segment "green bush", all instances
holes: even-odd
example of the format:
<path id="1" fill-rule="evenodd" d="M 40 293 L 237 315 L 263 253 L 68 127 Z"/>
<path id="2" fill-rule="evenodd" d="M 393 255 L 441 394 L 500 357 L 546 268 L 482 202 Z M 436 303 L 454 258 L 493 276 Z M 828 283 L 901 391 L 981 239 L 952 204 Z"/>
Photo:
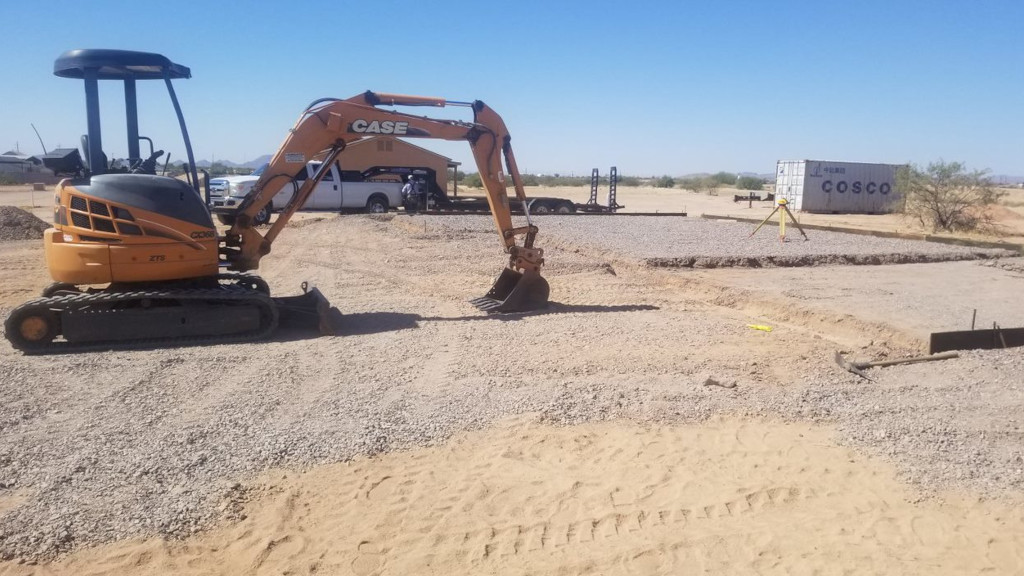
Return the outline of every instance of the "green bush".
<path id="1" fill-rule="evenodd" d="M 996 190 L 987 176 L 987 171 L 976 170 L 968 171 L 965 165 L 959 162 L 946 162 L 940 160 L 922 169 L 915 165 L 904 167 L 897 172 L 897 188 L 903 196 L 905 214 L 916 219 L 924 226 L 930 226 L 933 231 L 994 231 L 995 223 L 989 209 L 1003 194 Z"/>
<path id="2" fill-rule="evenodd" d="M 737 178 L 736 183 L 736 188 L 743 190 L 753 190 L 755 191 L 763 189 L 763 182 L 760 178 L 745 176 Z"/>
<path id="3" fill-rule="evenodd" d="M 717 195 L 717 189 L 722 185 L 714 176 L 707 177 L 693 177 L 681 179 L 679 182 L 681 188 L 685 190 L 689 190 L 695 193 L 706 193 L 713 196 Z"/>
<path id="4" fill-rule="evenodd" d="M 528 174 L 522 174 L 521 177 L 524 186 L 538 186 L 540 183 L 538 178 L 536 175 Z"/>
<path id="5" fill-rule="evenodd" d="M 719 184 L 722 185 L 732 186 L 736 184 L 737 176 L 734 174 L 722 171 L 715 174 L 710 177 L 713 180 Z"/>
<path id="6" fill-rule="evenodd" d="M 666 175 L 660 177 L 653 183 L 654 187 L 659 188 L 671 188 L 675 187 L 675 180 L 671 177 Z"/>
<path id="7" fill-rule="evenodd" d="M 701 183 L 701 179 L 693 177 L 679 179 L 677 183 L 681 189 L 692 191 L 696 193 L 700 192 L 702 188 Z"/>
<path id="8" fill-rule="evenodd" d="M 471 173 L 465 175 L 461 182 L 465 187 L 476 188 L 483 188 L 482 180 L 479 173 Z"/>

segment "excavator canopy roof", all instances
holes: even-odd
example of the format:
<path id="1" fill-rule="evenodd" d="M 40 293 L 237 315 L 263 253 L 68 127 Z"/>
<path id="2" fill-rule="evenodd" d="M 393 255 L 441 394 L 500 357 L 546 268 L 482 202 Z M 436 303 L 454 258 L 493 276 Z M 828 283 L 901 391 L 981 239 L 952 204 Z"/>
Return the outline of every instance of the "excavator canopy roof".
<path id="1" fill-rule="evenodd" d="M 142 80 L 161 80 L 167 77 L 174 79 L 191 77 L 190 68 L 174 63 L 164 56 L 154 53 L 106 49 L 80 49 L 66 51 L 58 57 L 54 64 L 54 74 L 59 77 L 84 79 L 86 69 L 97 69 L 97 79 L 104 80 L 133 79 Z"/>

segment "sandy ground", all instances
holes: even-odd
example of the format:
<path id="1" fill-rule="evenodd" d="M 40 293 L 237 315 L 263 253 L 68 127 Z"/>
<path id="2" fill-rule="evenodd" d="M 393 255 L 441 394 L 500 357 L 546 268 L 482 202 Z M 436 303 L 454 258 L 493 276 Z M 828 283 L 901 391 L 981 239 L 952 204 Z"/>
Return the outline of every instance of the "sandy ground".
<path id="1" fill-rule="evenodd" d="M 555 426 L 528 409 L 453 430 L 420 446 L 396 443 L 349 460 L 288 465 L 222 478 L 246 488 L 217 525 L 186 537 L 163 537 L 146 531 L 99 546 L 78 548 L 50 562 L 0 562 L 0 574 L 665 574 L 686 573 L 849 574 L 1024 574 L 1024 497 L 1017 488 L 986 495 L 968 483 L 925 490 L 881 452 L 850 447 L 826 421 L 750 409 L 723 409 L 713 402 L 700 419 L 676 421 L 622 417 L 611 409 L 607 420 Z M 933 322 L 934 309 L 951 307 L 968 324 L 970 310 L 979 309 L 979 321 L 1022 325 L 1022 273 L 968 262 L 848 268 L 753 270 L 652 271 L 622 261 L 557 251 L 546 254 L 557 313 L 500 322 L 473 313 L 464 300 L 484 290 L 503 261 L 495 242 L 419 229 L 422 221 L 398 215 L 389 225 L 304 214 L 312 224 L 284 232 L 260 273 L 283 293 L 308 277 L 348 316 L 347 336 L 167 351 L 77 355 L 71 359 L 22 357 L 5 346 L 0 356 L 12 373 L 50 392 L 54 402 L 26 420 L 42 429 L 79 431 L 83 450 L 98 428 L 73 421 L 76 386 L 157 386 L 169 393 L 178 426 L 193 427 L 216 415 L 219 401 L 285 386 L 287 397 L 264 417 L 287 413 L 314 427 L 361 425 L 301 418 L 312 407 L 382 380 L 398 380 L 402 401 L 497 402 L 502 389 L 561 389 L 581 404 L 625 402 L 644 386 L 658 390 L 658 401 L 644 412 L 671 413 L 682 397 L 672 391 L 709 373 L 756 389 L 763 399 L 792 387 L 807 374 L 833 374 L 830 353 L 837 348 L 869 355 L 920 351 L 926 332 L 950 327 Z M 36 294 L 48 281 L 38 241 L 0 244 L 0 307 L 5 311 Z M 620 188 L 619 202 L 631 209 L 743 214 L 741 206 L 684 192 Z M 913 392 L 949 372 L 949 365 L 922 365 L 901 372 L 885 391 Z M 0 515 L 19 509 L 44 487 L 0 485 Z M 6 423 L 0 429 L 0 463 L 33 429 Z M 203 369 L 219 382 L 199 393 L 185 386 Z M 1006 422 L 982 409 L 972 425 L 984 432 Z M 991 402 L 1017 406 L 1024 391 L 1009 388 Z M 18 190 L 0 193 L 0 203 L 32 207 Z M 396 352 L 420 346 L 429 363 L 417 363 Z M 599 384 L 601 397 L 584 398 L 584 385 Z M 772 334 L 749 329 L 746 324 L 772 324 Z M 38 200 L 33 212 L 46 219 L 50 208 Z M 840 373 L 839 377 L 863 390 L 870 385 Z M 96 412 L 102 405 L 91 400 L 76 410 Z M 771 207 L 750 210 L 763 218 Z M 473 399 L 474 386 L 487 396 Z"/>
<path id="2" fill-rule="evenodd" d="M 700 426 L 672 427 L 609 423 L 554 428 L 521 421 L 505 422 L 485 432 L 461 435 L 443 446 L 323 467 L 301 474 L 273 470 L 262 477 L 262 489 L 242 520 L 179 544 L 154 539 L 119 543 L 78 553 L 48 567 L 40 573 L 95 574 L 667 574 L 671 573 L 788 574 L 872 573 L 885 574 L 1017 573 L 1024 561 L 1024 518 L 1001 504 L 956 497 L 913 504 L 913 494 L 893 479 L 892 470 L 853 451 L 835 447 L 827 430 L 799 424 L 780 425 L 756 421 L 714 420 Z M 35 567 L 10 568 L 8 574 L 31 573 Z"/>
<path id="3" fill-rule="evenodd" d="M 949 262 L 941 263 L 901 265 L 897 271 L 885 266 L 855 267 L 834 267 L 827 275 L 809 276 L 806 271 L 792 268 L 759 269 L 755 270 L 734 268 L 698 272 L 697 277 L 711 281 L 716 285 L 737 288 L 765 300 L 796 301 L 801 309 L 827 313 L 844 310 L 863 321 L 896 326 L 908 336 L 926 341 L 932 332 L 971 330 L 972 319 L 977 328 L 991 327 L 994 321 L 1003 327 L 1024 326 L 1024 308 L 1018 305 L 1024 273 L 1003 270 L 975 262 Z"/>
<path id="4" fill-rule="evenodd" d="M 746 195 L 747 191 L 723 188 L 714 196 L 675 189 L 671 190 L 645 187 L 619 187 L 617 194 L 618 203 L 625 206 L 624 212 L 685 212 L 691 216 L 710 215 L 763 220 L 770 215 L 774 207 L 771 202 L 733 202 L 734 195 Z M 924 235 L 946 236 L 921 227 L 916 221 L 909 220 L 900 215 L 815 214 L 795 212 L 798 222 L 817 225 Z M 1024 190 L 1017 188 L 1000 189 L 1005 195 L 995 209 L 1000 232 L 997 236 L 976 235 L 977 239 L 1008 242 L 1018 244 L 1024 243 Z M 584 203 L 589 199 L 589 188 L 569 187 L 537 187 L 528 189 L 528 194 L 543 196 L 563 197 Z M 600 204 L 607 204 L 607 187 L 599 189 L 598 200 Z M 767 190 L 756 193 L 763 197 L 767 194 Z"/>

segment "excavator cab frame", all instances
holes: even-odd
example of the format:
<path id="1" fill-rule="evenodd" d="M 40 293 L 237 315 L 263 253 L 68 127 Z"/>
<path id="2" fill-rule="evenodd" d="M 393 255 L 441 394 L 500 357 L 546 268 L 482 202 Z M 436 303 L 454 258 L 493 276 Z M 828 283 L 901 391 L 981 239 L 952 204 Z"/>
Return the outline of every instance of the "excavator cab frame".
<path id="1" fill-rule="evenodd" d="M 139 133 L 137 93 L 136 81 L 159 80 L 164 81 L 178 121 L 187 155 L 190 184 L 197 193 L 201 193 L 193 152 L 184 117 L 171 81 L 175 79 L 186 79 L 191 77 L 190 68 L 173 62 L 163 55 L 153 53 L 106 49 L 81 49 L 63 52 L 54 63 L 54 74 L 59 77 L 83 80 L 86 99 L 87 133 L 81 140 L 86 165 L 81 168 L 85 176 L 105 174 L 110 170 L 103 149 L 103 142 L 100 118 L 99 81 L 104 80 L 122 81 L 124 86 L 127 135 L 128 162 L 130 167 L 142 167 L 147 159 L 142 158 L 140 142 L 146 139 L 150 147 L 150 171 L 159 155 L 153 150 L 153 141 Z M 64 165 L 64 172 L 71 171 Z"/>

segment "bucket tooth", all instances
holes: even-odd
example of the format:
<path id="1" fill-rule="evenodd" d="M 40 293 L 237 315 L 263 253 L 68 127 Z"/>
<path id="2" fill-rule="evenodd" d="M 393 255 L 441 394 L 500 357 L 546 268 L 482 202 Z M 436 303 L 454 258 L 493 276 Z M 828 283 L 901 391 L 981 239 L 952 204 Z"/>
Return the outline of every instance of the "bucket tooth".
<path id="1" fill-rule="evenodd" d="M 537 271 L 528 270 L 520 272 L 510 268 L 505 268 L 485 296 L 471 300 L 472 304 L 482 311 L 493 313 L 526 312 L 545 308 L 548 303 L 548 298 L 550 290 L 548 282 Z"/>

